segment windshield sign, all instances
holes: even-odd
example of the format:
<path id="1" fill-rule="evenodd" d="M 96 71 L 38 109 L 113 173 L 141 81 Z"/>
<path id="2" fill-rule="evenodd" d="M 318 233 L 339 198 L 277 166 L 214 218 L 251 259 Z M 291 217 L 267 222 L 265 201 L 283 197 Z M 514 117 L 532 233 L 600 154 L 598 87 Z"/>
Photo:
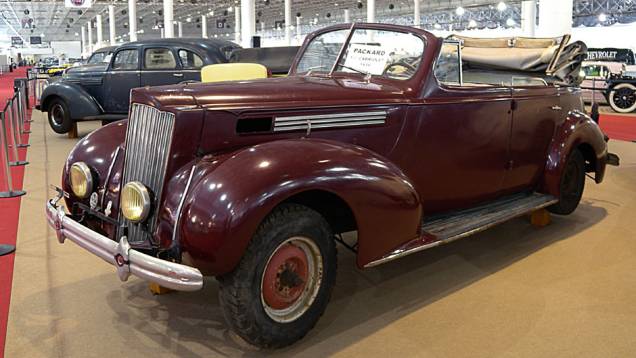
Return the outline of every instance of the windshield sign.
<path id="1" fill-rule="evenodd" d="M 410 33 L 383 30 L 355 29 L 348 41 L 349 30 L 336 30 L 319 35 L 313 39 L 307 47 L 300 60 L 296 69 L 296 73 L 309 75 L 317 73 L 331 73 L 332 69 L 336 72 L 358 73 L 370 76 L 380 76 L 393 79 L 404 80 L 409 79 L 416 73 L 424 51 L 424 43 L 422 39 Z"/>

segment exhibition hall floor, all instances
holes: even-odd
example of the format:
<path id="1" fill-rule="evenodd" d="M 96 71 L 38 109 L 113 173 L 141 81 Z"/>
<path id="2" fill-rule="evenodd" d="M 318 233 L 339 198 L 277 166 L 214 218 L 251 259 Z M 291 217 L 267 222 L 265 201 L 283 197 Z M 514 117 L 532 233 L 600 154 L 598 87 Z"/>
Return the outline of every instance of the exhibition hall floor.
<path id="1" fill-rule="evenodd" d="M 218 304 L 216 280 L 210 278 L 201 292 L 153 296 L 148 289 L 148 284 L 135 278 L 120 284 L 114 268 L 70 242 L 60 246 L 45 221 L 44 203 L 52 193 L 48 185 L 60 183 L 60 172 L 67 154 L 77 141 L 51 132 L 43 114 L 35 111 L 24 184 L 28 194 L 22 200 L 5 353 L 6 357 L 52 357 L 157 356 L 168 357 L 259 356 L 265 353 L 283 356 L 399 356 L 498 357 L 502 356 L 617 357 L 633 356 L 636 349 L 636 284 L 636 143 L 611 140 L 610 149 L 621 157 L 621 168 L 609 167 L 604 184 L 596 185 L 589 179 L 582 204 L 572 216 L 553 218 L 553 222 L 545 228 L 532 227 L 526 217 L 517 219 L 464 240 L 413 255 L 401 260 L 371 269 L 355 269 L 353 254 L 339 249 L 339 272 L 334 294 L 325 314 L 306 338 L 290 348 L 275 352 L 258 352 L 237 342 L 228 332 Z M 99 126 L 97 122 L 79 124 L 80 136 Z"/>

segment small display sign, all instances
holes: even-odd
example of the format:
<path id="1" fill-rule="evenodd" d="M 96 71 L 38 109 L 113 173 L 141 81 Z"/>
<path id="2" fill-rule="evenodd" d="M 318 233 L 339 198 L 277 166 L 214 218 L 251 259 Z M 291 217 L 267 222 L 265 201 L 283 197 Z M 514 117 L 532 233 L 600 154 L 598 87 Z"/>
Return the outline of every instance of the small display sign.
<path id="1" fill-rule="evenodd" d="M 11 37 L 11 42 L 12 46 L 21 46 L 23 45 L 23 41 L 21 37 L 15 36 L 13 37 Z"/>
<path id="2" fill-rule="evenodd" d="M 374 75 L 381 75 L 383 72 L 390 58 L 390 52 L 381 46 L 362 44 L 351 44 L 347 52 L 347 56 L 344 65 L 347 67 Z M 344 71 L 348 70 L 346 67 Z"/>
<path id="3" fill-rule="evenodd" d="M 37 45 L 42 44 L 42 40 L 40 36 L 31 36 L 30 39 L 30 44 L 35 45 Z"/>
<path id="4" fill-rule="evenodd" d="M 636 60 L 633 51 L 629 49 L 613 48 L 588 48 L 587 59 L 589 61 L 603 61 L 622 62 L 628 65 L 632 65 L 636 64 Z"/>

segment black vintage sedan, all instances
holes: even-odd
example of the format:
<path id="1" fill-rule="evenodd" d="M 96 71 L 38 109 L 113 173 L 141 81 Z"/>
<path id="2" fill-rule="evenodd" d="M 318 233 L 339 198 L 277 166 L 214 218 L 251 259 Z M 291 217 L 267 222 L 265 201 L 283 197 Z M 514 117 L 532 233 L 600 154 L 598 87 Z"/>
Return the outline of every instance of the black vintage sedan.
<path id="1" fill-rule="evenodd" d="M 70 68 L 61 80 L 52 83 L 44 89 L 40 102 L 40 110 L 47 112 L 50 126 L 56 133 L 68 133 L 76 121 L 89 120 L 112 121 L 125 118 L 128 112 L 130 89 L 138 87 L 174 84 L 186 81 L 200 81 L 200 69 L 207 64 L 227 63 L 231 53 L 240 46 L 225 40 L 194 38 L 175 38 L 138 41 L 121 45 L 114 50 L 109 62 L 91 64 Z"/>

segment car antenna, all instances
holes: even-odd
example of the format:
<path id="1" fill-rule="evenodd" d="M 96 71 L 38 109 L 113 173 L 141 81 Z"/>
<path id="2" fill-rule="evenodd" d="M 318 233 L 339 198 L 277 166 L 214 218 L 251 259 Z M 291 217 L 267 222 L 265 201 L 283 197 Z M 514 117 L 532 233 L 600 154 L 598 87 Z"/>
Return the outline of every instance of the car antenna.
<path id="1" fill-rule="evenodd" d="M 342 46 L 334 63 L 329 74 L 330 78 L 333 74 L 333 73 L 339 64 L 342 56 L 343 56 L 345 47 L 348 45 L 352 36 L 354 28 L 356 24 L 354 21 L 351 25 L 351 26 L 346 39 Z"/>

